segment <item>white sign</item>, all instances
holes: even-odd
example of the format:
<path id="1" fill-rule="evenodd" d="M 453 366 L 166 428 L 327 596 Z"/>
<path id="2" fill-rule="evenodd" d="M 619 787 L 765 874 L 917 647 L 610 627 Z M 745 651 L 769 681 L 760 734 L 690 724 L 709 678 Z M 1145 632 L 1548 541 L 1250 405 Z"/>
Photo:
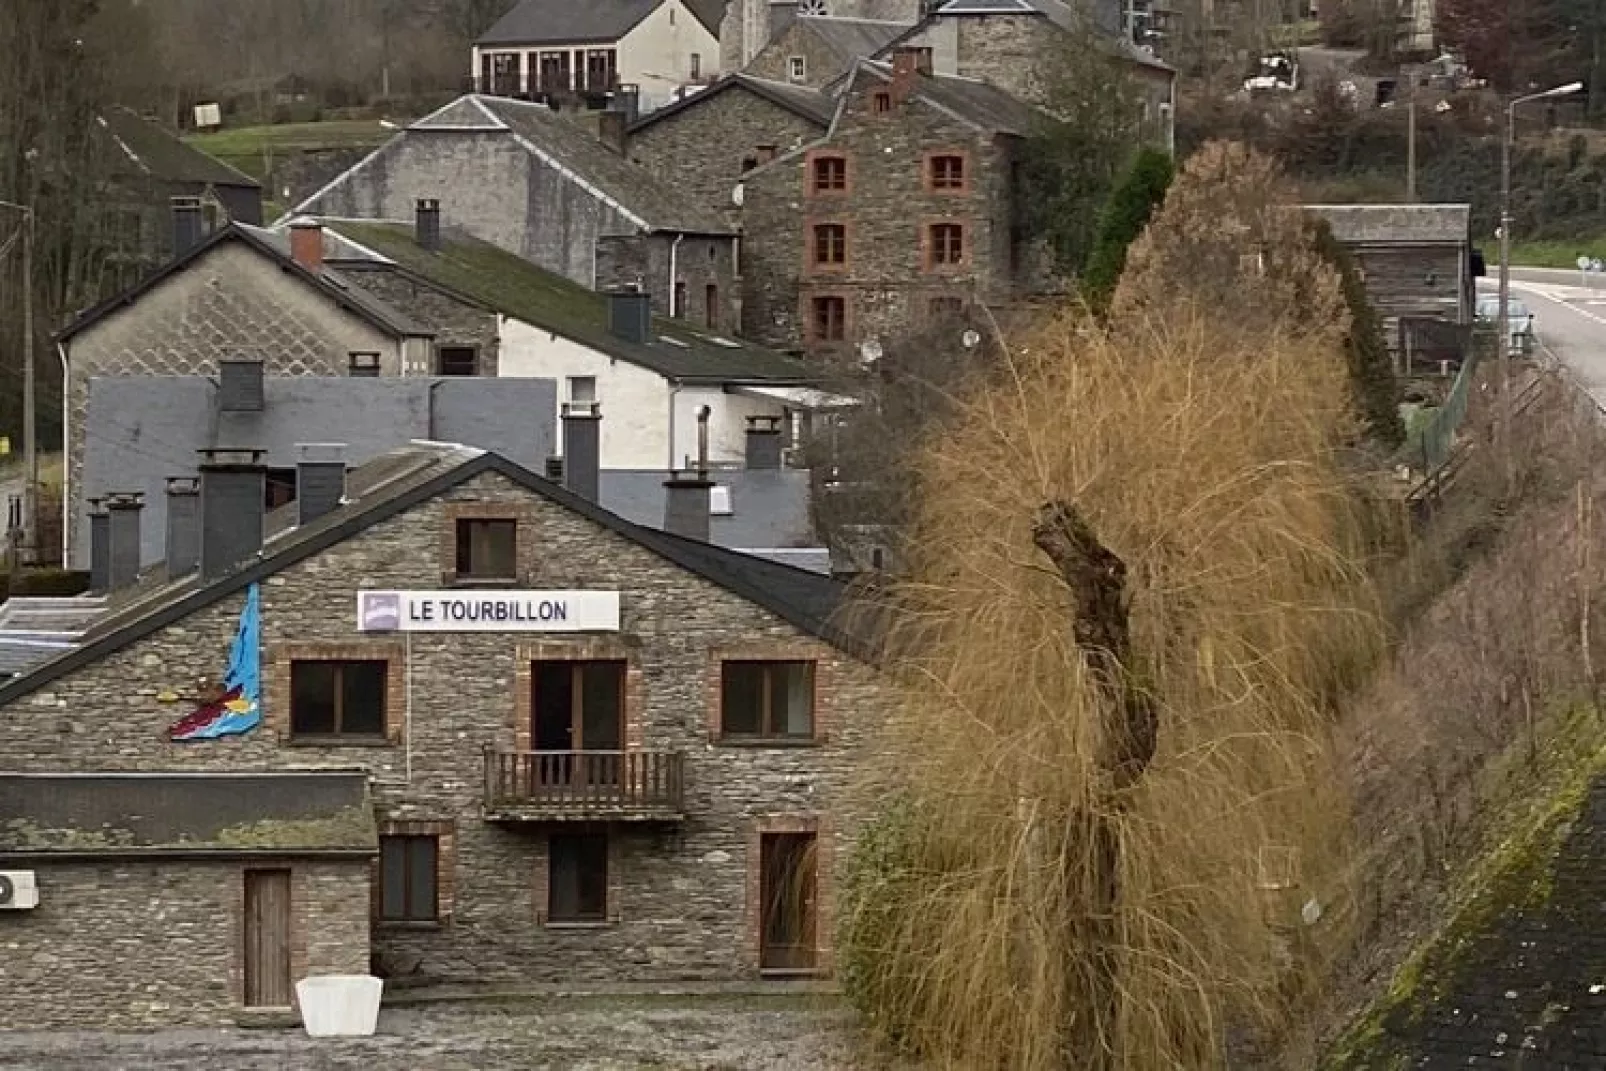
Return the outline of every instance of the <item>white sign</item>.
<path id="1" fill-rule="evenodd" d="M 619 631 L 620 627 L 620 593 L 601 591 L 519 591 L 467 589 L 439 591 L 361 591 L 358 595 L 358 631 L 365 632 L 555 632 Z"/>

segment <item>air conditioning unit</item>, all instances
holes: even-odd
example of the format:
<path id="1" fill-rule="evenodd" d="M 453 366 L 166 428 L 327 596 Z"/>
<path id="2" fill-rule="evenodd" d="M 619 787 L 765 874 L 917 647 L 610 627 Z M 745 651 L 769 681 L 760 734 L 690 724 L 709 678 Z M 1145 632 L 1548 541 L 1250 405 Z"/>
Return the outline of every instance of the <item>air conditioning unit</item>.
<path id="1" fill-rule="evenodd" d="M 34 871 L 0 871 L 0 910 L 25 910 L 37 907 L 39 900 Z"/>

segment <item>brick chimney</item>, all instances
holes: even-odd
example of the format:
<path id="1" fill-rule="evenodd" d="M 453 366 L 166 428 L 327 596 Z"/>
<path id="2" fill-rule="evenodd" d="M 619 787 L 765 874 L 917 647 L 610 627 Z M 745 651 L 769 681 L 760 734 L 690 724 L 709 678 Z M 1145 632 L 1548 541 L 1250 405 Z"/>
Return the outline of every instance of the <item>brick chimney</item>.
<path id="1" fill-rule="evenodd" d="M 901 104 L 909 97 L 920 77 L 929 77 L 932 73 L 931 51 L 927 48 L 901 47 L 893 50 L 892 67 L 891 96 L 895 104 Z"/>
<path id="2" fill-rule="evenodd" d="M 292 259 L 301 266 L 312 272 L 321 272 L 323 265 L 323 229 L 321 223 L 313 221 L 298 221 L 291 224 L 290 230 Z"/>

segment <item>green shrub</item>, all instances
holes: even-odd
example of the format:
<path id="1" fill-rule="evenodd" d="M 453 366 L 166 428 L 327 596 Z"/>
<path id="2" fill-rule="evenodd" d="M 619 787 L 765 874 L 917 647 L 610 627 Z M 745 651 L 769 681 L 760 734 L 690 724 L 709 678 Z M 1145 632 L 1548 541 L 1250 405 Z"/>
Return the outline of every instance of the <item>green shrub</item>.
<path id="1" fill-rule="evenodd" d="M 69 597 L 79 595 L 88 591 L 90 583 L 90 573 L 56 568 L 29 569 L 12 575 L 0 573 L 0 602 L 12 596 L 57 597 Z"/>
<path id="2" fill-rule="evenodd" d="M 1157 149 L 1147 148 L 1141 151 L 1113 191 L 1100 216 L 1094 243 L 1081 283 L 1081 294 L 1090 307 L 1100 312 L 1106 308 L 1124 269 L 1128 248 L 1143 230 L 1153 213 L 1163 201 L 1174 175 L 1173 161 L 1168 154 Z"/>
<path id="3" fill-rule="evenodd" d="M 1354 402 L 1371 436 L 1384 446 L 1394 449 L 1405 440 L 1405 431 L 1398 407 L 1400 392 L 1380 323 L 1352 257 L 1333 235 L 1330 227 L 1323 219 L 1312 222 L 1313 238 L 1317 253 L 1340 273 L 1344 298 L 1352 319 L 1346 346 L 1348 370 Z"/>
<path id="4" fill-rule="evenodd" d="M 907 1024 L 886 1021 L 889 1010 L 908 1008 L 908 1000 L 898 990 L 910 982 L 895 975 L 895 965 L 906 961 L 887 953 L 905 940 L 911 888 L 917 868 L 916 806 L 906 797 L 899 797 L 860 830 L 841 876 L 838 946 L 838 969 L 845 997 L 887 1042 L 896 1046 L 906 1039 Z"/>

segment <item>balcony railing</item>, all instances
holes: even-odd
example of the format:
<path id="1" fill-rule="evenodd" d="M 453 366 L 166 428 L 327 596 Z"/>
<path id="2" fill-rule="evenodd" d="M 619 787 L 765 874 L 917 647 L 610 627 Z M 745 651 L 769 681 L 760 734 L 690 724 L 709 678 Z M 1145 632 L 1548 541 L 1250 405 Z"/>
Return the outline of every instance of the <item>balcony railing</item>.
<path id="1" fill-rule="evenodd" d="M 683 755 L 678 752 L 638 751 L 566 751 L 486 752 L 486 817 L 498 821 L 601 820 L 676 821 L 683 815 Z"/>

